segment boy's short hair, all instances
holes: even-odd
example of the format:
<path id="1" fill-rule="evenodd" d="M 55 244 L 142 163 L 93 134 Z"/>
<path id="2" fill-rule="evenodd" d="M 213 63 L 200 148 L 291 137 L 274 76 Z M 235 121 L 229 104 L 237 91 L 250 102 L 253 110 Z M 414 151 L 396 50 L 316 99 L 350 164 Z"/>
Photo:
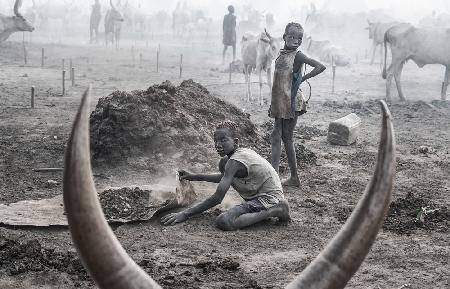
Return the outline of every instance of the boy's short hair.
<path id="1" fill-rule="evenodd" d="M 238 130 L 239 127 L 238 124 L 230 120 L 227 120 L 223 121 L 216 126 L 216 130 L 219 129 L 227 129 L 231 132 L 232 138 L 238 138 L 239 135 Z"/>
<path id="2" fill-rule="evenodd" d="M 303 35 L 304 31 L 304 30 L 301 24 L 300 23 L 292 22 L 291 22 L 286 25 L 284 34 L 286 34 L 288 32 L 289 28 L 294 27 L 300 30 Z"/>
<path id="3" fill-rule="evenodd" d="M 234 13 L 234 6 L 233 5 L 229 5 L 227 8 L 229 12 Z"/>

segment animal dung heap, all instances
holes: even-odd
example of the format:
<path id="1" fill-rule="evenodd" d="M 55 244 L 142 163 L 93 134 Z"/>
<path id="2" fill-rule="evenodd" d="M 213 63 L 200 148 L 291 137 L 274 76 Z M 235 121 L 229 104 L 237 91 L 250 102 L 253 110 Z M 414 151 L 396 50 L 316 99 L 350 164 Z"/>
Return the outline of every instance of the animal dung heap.
<path id="1" fill-rule="evenodd" d="M 351 114 L 334 121 L 329 124 L 328 133 L 327 139 L 329 143 L 337 145 L 349 145 L 353 144 L 357 140 L 360 130 L 361 121 L 359 117 L 355 113 L 351 113 Z"/>
<path id="2" fill-rule="evenodd" d="M 216 165 L 218 157 L 214 149 L 213 133 L 217 124 L 225 120 L 235 121 L 239 125 L 240 139 L 244 146 L 254 147 L 262 139 L 255 126 L 250 120 L 250 115 L 244 113 L 234 105 L 225 102 L 211 95 L 206 88 L 192 80 L 185 80 L 177 87 L 168 81 L 150 87 L 146 90 L 137 90 L 129 92 L 121 91 L 116 91 L 105 97 L 100 98 L 96 107 L 90 116 L 91 136 L 91 148 L 94 160 L 120 161 L 135 156 L 159 157 L 159 162 L 167 162 L 169 158 L 179 158 L 178 165 L 183 160 L 187 161 L 209 163 L 212 159 Z"/>

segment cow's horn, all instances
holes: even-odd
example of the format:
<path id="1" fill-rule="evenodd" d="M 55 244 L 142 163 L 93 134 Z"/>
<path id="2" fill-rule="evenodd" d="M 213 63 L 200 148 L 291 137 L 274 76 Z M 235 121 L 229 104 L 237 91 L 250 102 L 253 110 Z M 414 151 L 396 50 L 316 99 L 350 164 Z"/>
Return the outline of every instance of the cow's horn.
<path id="1" fill-rule="evenodd" d="M 74 122 L 65 157 L 64 182 L 63 186 L 64 204 L 73 241 L 83 262 L 100 288 L 118 289 L 123 288 L 162 288 L 150 277 L 129 257 L 116 238 L 105 220 L 97 195 L 92 176 L 89 150 L 89 104 L 91 89 L 90 86 L 83 95 L 80 107 Z"/>
<path id="2" fill-rule="evenodd" d="M 14 14 L 18 17 L 24 17 L 20 14 L 19 9 L 20 8 L 22 4 L 22 0 L 16 0 L 14 7 Z"/>
<path id="3" fill-rule="evenodd" d="M 264 31 L 267 36 L 271 39 L 272 37 L 267 31 L 265 27 Z"/>
<path id="4" fill-rule="evenodd" d="M 344 288 L 346 284 L 359 267 L 363 261 L 375 239 L 378 231 L 383 222 L 389 206 L 394 175 L 395 175 L 395 146 L 394 133 L 390 113 L 385 102 L 381 101 L 383 116 L 382 130 L 377 162 L 374 174 L 363 195 L 345 224 L 337 234 L 326 247 L 298 277 L 286 287 L 290 289 L 297 288 L 312 288 L 319 289 L 324 288 L 331 289 Z"/>

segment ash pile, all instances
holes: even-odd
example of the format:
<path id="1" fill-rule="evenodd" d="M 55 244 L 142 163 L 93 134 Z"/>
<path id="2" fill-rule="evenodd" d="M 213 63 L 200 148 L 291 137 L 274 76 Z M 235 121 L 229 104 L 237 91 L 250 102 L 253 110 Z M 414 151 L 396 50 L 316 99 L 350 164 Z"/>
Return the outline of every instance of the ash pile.
<path id="1" fill-rule="evenodd" d="M 217 124 L 225 120 L 230 120 L 239 124 L 241 145 L 256 149 L 262 138 L 256 127 L 250 120 L 250 115 L 243 112 L 235 106 L 225 102 L 210 94 L 206 88 L 190 79 L 182 82 L 178 87 L 167 81 L 150 87 L 146 90 L 137 90 L 129 92 L 121 91 L 116 91 L 109 95 L 100 99 L 95 109 L 90 116 L 91 134 L 91 148 L 93 160 L 98 163 L 104 162 L 115 163 L 119 161 L 129 161 L 133 158 L 140 157 L 140 166 L 150 170 L 159 164 L 169 167 L 198 163 L 209 164 L 208 168 L 217 165 L 218 157 L 214 149 L 213 133 Z"/>

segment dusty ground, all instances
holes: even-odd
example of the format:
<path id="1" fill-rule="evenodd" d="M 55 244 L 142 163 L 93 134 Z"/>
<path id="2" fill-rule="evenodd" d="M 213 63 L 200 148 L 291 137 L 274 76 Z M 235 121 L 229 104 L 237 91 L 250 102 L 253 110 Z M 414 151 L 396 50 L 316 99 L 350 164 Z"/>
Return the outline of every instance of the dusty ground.
<path id="1" fill-rule="evenodd" d="M 212 210 L 174 227 L 163 227 L 156 221 L 113 227 L 115 233 L 129 254 L 165 288 L 281 288 L 307 265 L 340 227 L 357 201 L 371 175 L 375 161 L 381 120 L 376 99 L 384 97 L 384 84 L 377 65 L 369 66 L 365 60 L 348 68 L 338 68 L 335 94 L 331 94 L 331 68 L 312 81 L 313 97 L 309 112 L 300 118 L 296 135 L 302 185 L 300 189 L 286 188 L 286 195 L 290 203 L 293 221 L 286 227 L 266 222 L 252 228 L 231 233 L 219 231 L 213 227 L 214 218 L 225 208 L 240 201 L 234 192 L 221 208 Z M 81 93 L 92 82 L 95 94 L 91 104 L 93 110 L 98 99 L 116 90 L 146 89 L 167 79 L 177 85 L 184 79 L 190 78 L 206 87 L 211 94 L 235 105 L 251 115 L 251 119 L 267 138 L 271 125 L 267 116 L 267 107 L 243 101 L 245 91 L 243 75 L 233 73 L 231 86 L 219 63 L 220 47 L 213 44 L 190 43 L 185 45 L 160 41 L 162 50 L 158 74 L 156 70 L 156 42 L 148 46 L 135 44 L 134 59 L 129 45 L 117 51 L 98 47 L 28 44 L 28 65 L 23 65 L 21 43 L 3 42 L 0 47 L 0 168 L 0 202 L 7 204 L 21 200 L 46 198 L 61 194 L 61 173 L 36 173 L 31 169 L 41 167 L 62 167 L 64 148 Z M 450 288 L 449 208 L 450 204 L 450 103 L 433 102 L 433 107 L 426 105 L 439 97 L 444 68 L 431 66 L 420 69 L 408 62 L 403 73 L 405 93 L 412 102 L 405 104 L 394 102 L 390 107 L 393 115 L 397 141 L 397 172 L 393 197 L 394 202 L 388 218 L 365 262 L 350 282 L 348 288 L 398 288 L 409 283 L 409 288 Z M 93 282 L 80 265 L 66 228 L 14 228 L 3 226 L 0 230 L 0 288 L 55 288 L 94 287 Z M 141 185 L 174 179 L 167 171 L 150 171 L 139 159 L 133 158 L 124 163 L 94 166 L 94 172 L 99 175 L 95 180 L 99 190 L 110 186 Z M 355 111 L 362 119 L 362 132 L 357 144 L 347 147 L 331 146 L 325 141 L 328 122 Z M 76 70 L 76 87 L 67 82 L 67 95 L 61 96 L 61 58 L 72 59 Z M 214 186 L 200 184 L 195 186 L 202 197 L 213 192 Z M 30 109 L 30 86 L 36 86 L 36 109 Z M 192 170 L 200 171 L 217 162 L 212 159 L 208 164 L 192 164 Z M 45 68 L 40 67 L 41 46 L 46 48 Z M 180 80 L 178 62 L 183 52 L 183 74 Z M 427 153 L 420 146 L 428 146 L 434 150 Z M 258 84 L 252 84 L 253 92 L 257 92 Z M 269 89 L 264 87 L 263 93 L 268 97 Z M 144 59 L 139 65 L 139 53 Z"/>

